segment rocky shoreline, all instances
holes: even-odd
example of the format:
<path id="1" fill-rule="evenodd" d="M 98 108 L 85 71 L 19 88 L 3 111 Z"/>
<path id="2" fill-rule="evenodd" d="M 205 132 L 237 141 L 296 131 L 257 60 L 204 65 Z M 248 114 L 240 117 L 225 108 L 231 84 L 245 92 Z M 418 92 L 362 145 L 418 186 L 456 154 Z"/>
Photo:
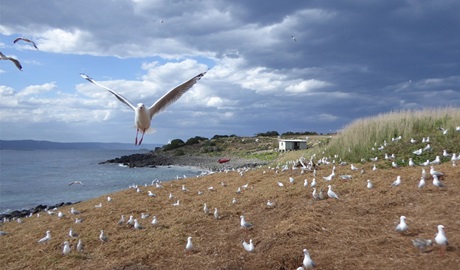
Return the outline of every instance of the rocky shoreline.
<path id="1" fill-rule="evenodd" d="M 149 167 L 153 168 L 159 166 L 186 166 L 197 167 L 211 171 L 216 171 L 230 168 L 234 169 L 246 167 L 255 167 L 268 164 L 266 162 L 256 159 L 248 159 L 225 156 L 231 160 L 227 163 L 220 164 L 216 161 L 220 158 L 204 155 L 185 155 L 175 156 L 167 154 L 163 152 L 156 151 L 152 151 L 147 153 L 127 155 L 101 162 L 100 164 L 113 163 L 122 164 L 128 167 Z"/>
<path id="2" fill-rule="evenodd" d="M 15 210 L 8 213 L 4 213 L 0 214 L 0 222 L 4 222 L 4 219 L 8 219 L 8 220 L 21 218 L 30 216 L 32 213 L 32 215 L 40 212 L 50 210 L 61 207 L 66 205 L 70 205 L 75 204 L 80 202 L 80 201 L 72 203 L 68 202 L 64 203 L 64 202 L 59 203 L 55 205 L 50 206 L 44 205 L 41 204 L 35 207 L 29 209 Z"/>
<path id="3" fill-rule="evenodd" d="M 102 164 L 113 163 L 122 164 L 129 167 L 149 167 L 154 168 L 158 166 L 186 166 L 202 168 L 203 170 L 212 171 L 218 171 L 228 169 L 235 169 L 247 167 L 252 168 L 267 164 L 268 163 L 257 159 L 247 159 L 235 157 L 231 157 L 225 156 L 231 160 L 226 163 L 221 164 L 216 161 L 220 158 L 203 155 L 186 155 L 176 156 L 165 154 L 164 152 L 152 151 L 147 153 L 127 155 L 101 162 L 99 163 Z M 0 223 L 5 219 L 11 220 L 24 217 L 51 209 L 58 208 L 67 205 L 78 203 L 79 202 L 62 202 L 55 205 L 49 206 L 41 204 L 35 207 L 28 209 L 16 210 L 6 213 L 0 214 Z"/>

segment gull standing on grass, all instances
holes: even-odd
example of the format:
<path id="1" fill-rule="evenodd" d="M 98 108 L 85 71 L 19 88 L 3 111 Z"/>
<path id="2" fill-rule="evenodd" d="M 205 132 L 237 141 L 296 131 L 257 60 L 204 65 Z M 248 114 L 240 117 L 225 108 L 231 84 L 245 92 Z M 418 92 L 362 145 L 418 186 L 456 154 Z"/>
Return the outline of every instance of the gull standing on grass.
<path id="1" fill-rule="evenodd" d="M 63 255 L 68 255 L 71 251 L 71 249 L 68 241 L 66 241 L 64 242 L 63 253 L 62 251 Z"/>
<path id="2" fill-rule="evenodd" d="M 168 92 L 159 99 L 151 106 L 147 108 L 143 103 L 140 103 L 135 106 L 127 99 L 123 96 L 115 91 L 95 81 L 91 78 L 84 74 L 80 76 L 92 83 L 107 90 L 112 94 L 120 101 L 125 104 L 129 107 L 134 110 L 135 114 L 135 125 L 137 129 L 135 141 L 135 145 L 141 145 L 143 140 L 144 134 L 150 130 L 151 122 L 152 118 L 157 114 L 176 101 L 186 92 L 194 86 L 207 72 L 204 72 L 197 75 L 191 79 L 174 88 Z M 141 137 L 138 142 L 138 133 L 141 132 Z"/>
<path id="3" fill-rule="evenodd" d="M 401 177 L 399 176 L 397 176 L 397 178 L 391 185 L 391 187 L 395 187 L 400 185 L 401 183 Z"/>
<path id="4" fill-rule="evenodd" d="M 367 187 L 368 189 L 372 189 L 373 187 L 373 185 L 370 179 L 368 179 L 367 182 Z"/>
<path id="5" fill-rule="evenodd" d="M 252 239 L 251 240 L 250 238 L 249 243 L 247 243 L 243 240 L 242 244 L 245 250 L 249 252 L 253 252 L 254 251 L 254 247 Z"/>
<path id="6" fill-rule="evenodd" d="M 83 245 L 81 239 L 79 239 L 76 247 L 78 252 L 82 252 L 83 250 Z"/>
<path id="7" fill-rule="evenodd" d="M 433 175 L 433 182 L 432 180 L 433 185 L 439 187 L 439 188 L 443 188 L 447 186 L 445 185 L 439 180 L 437 175 Z"/>
<path id="8" fill-rule="evenodd" d="M 46 232 L 46 236 L 42 238 L 39 240 L 38 239 L 38 243 L 43 243 L 49 241 L 51 238 L 51 234 L 50 230 L 47 230 Z"/>
<path id="9" fill-rule="evenodd" d="M 440 247 L 441 245 L 441 254 L 444 255 L 446 248 L 448 244 L 448 241 L 444 231 L 444 227 L 443 225 L 439 225 L 437 226 L 438 232 L 435 237 L 435 241 Z"/>
<path id="10" fill-rule="evenodd" d="M 311 258 L 309 253 L 307 249 L 304 249 L 303 252 L 304 253 L 303 266 L 307 269 L 311 269 L 317 266 Z"/>
<path id="11" fill-rule="evenodd" d="M 328 185 L 328 190 L 327 194 L 329 198 L 339 199 L 335 192 L 333 191 L 332 190 L 332 189 L 331 185 Z"/>
<path id="12" fill-rule="evenodd" d="M 249 229 L 253 227 L 253 224 L 250 223 L 245 220 L 244 216 L 241 215 L 240 217 L 241 221 L 240 219 L 240 224 L 241 228 L 245 229 Z"/>
<path id="13" fill-rule="evenodd" d="M 108 237 L 105 235 L 103 230 L 101 230 L 101 234 L 100 232 L 99 238 L 102 242 L 106 242 L 108 241 Z"/>
<path id="14" fill-rule="evenodd" d="M 406 219 L 405 215 L 400 217 L 400 222 L 396 227 L 396 231 L 401 232 L 403 232 L 407 231 L 408 227 L 408 226 L 405 221 Z"/>
<path id="15" fill-rule="evenodd" d="M 422 176 L 419 182 L 418 187 L 420 189 L 422 189 L 425 185 L 425 178 L 423 177 Z"/>
<path id="16" fill-rule="evenodd" d="M 186 252 L 191 252 L 193 249 L 192 237 L 190 235 L 187 239 L 187 242 L 185 248 Z"/>

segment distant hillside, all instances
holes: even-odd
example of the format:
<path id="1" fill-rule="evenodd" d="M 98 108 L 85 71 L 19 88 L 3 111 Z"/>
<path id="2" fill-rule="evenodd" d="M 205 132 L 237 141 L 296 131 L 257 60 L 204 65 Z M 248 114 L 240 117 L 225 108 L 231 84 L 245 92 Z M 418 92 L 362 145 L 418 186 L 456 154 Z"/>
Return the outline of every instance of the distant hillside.
<path id="1" fill-rule="evenodd" d="M 110 143 L 88 142 L 82 142 L 64 143 L 47 141 L 27 140 L 0 140 L 0 150 L 75 150 L 79 149 L 83 150 L 88 149 L 115 150 L 132 150 L 147 149 L 152 150 L 156 147 L 163 146 L 160 144 L 144 144 L 140 147 L 132 144 L 120 143 Z"/>

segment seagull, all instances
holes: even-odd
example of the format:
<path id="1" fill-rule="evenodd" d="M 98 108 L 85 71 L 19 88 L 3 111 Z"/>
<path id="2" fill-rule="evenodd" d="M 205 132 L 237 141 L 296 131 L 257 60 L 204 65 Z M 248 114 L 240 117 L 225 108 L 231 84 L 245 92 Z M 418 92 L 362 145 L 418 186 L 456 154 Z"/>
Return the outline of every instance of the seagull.
<path id="1" fill-rule="evenodd" d="M 78 252 L 82 252 L 83 250 L 83 245 L 81 239 L 79 239 L 76 247 Z"/>
<path id="2" fill-rule="evenodd" d="M 292 185 L 293 184 L 295 180 L 294 179 L 293 177 L 289 177 L 289 181 Z"/>
<path id="3" fill-rule="evenodd" d="M 141 212 L 141 217 L 142 219 L 146 219 L 151 215 L 147 213 L 148 214 L 142 213 Z"/>
<path id="4" fill-rule="evenodd" d="M 38 48 L 35 43 L 35 42 L 29 39 L 21 37 L 17 38 L 12 42 L 14 43 L 18 42 L 20 40 L 31 43 L 32 44 L 34 48 L 38 50 Z"/>
<path id="5" fill-rule="evenodd" d="M 134 225 L 134 219 L 132 215 L 131 214 L 127 222 L 125 223 L 129 225 Z"/>
<path id="6" fill-rule="evenodd" d="M 421 148 L 415 151 L 413 151 L 413 154 L 417 155 L 421 155 L 423 151 L 423 149 Z"/>
<path id="7" fill-rule="evenodd" d="M 445 175 L 441 172 L 435 170 L 433 166 L 430 166 L 430 173 L 433 177 L 434 175 L 438 176 L 442 176 Z"/>
<path id="8" fill-rule="evenodd" d="M 108 203 L 109 202 L 113 201 L 112 200 L 112 199 L 109 195 L 107 198 Z"/>
<path id="9" fill-rule="evenodd" d="M 314 262 L 311 258 L 307 249 L 304 249 L 303 252 L 304 253 L 303 266 L 307 269 L 311 269 L 317 266 L 315 264 Z"/>
<path id="10" fill-rule="evenodd" d="M 352 175 L 340 175 L 340 178 L 343 180 L 351 180 L 352 179 Z"/>
<path id="11" fill-rule="evenodd" d="M 245 220 L 244 216 L 241 215 L 240 217 L 241 221 L 240 219 L 240 224 L 241 228 L 248 229 L 252 228 L 253 226 L 254 225 L 246 221 Z"/>
<path id="12" fill-rule="evenodd" d="M 138 230 L 140 230 L 144 228 L 145 227 L 142 227 L 139 223 L 137 219 L 134 219 L 134 228 Z"/>
<path id="13" fill-rule="evenodd" d="M 219 215 L 218 210 L 219 209 L 215 208 L 214 213 L 214 217 L 215 219 L 219 219 L 220 218 Z"/>
<path id="14" fill-rule="evenodd" d="M 205 214 L 209 214 L 209 208 L 208 208 L 206 203 L 204 203 L 203 210 Z"/>
<path id="15" fill-rule="evenodd" d="M 173 197 L 175 196 L 171 193 L 170 193 L 168 198 L 171 199 L 175 198 Z"/>
<path id="16" fill-rule="evenodd" d="M 254 251 L 254 247 L 252 239 L 251 240 L 250 238 L 249 243 L 247 243 L 243 240 L 242 244 L 245 250 L 249 252 L 253 252 Z"/>
<path id="17" fill-rule="evenodd" d="M 417 140 L 416 140 L 412 138 L 411 137 L 410 141 L 412 144 L 417 143 Z"/>
<path id="18" fill-rule="evenodd" d="M 101 208 L 102 207 L 102 203 L 100 203 L 96 205 L 93 206 L 96 208 Z"/>
<path id="19" fill-rule="evenodd" d="M 232 204 L 236 204 L 237 203 L 237 199 L 235 198 L 232 199 Z"/>
<path id="20" fill-rule="evenodd" d="M 442 225 L 438 225 L 437 228 L 438 228 L 438 232 L 435 237 L 435 241 L 440 247 L 441 245 L 441 254 L 444 254 L 447 244 L 448 246 L 448 241 L 444 231 L 444 226 Z"/>
<path id="21" fill-rule="evenodd" d="M 70 209 L 71 214 L 77 215 L 81 213 L 80 211 L 74 209 L 74 207 L 71 207 L 71 211 Z"/>
<path id="22" fill-rule="evenodd" d="M 319 193 L 318 198 L 319 200 L 323 200 L 324 198 L 324 196 L 321 187 Z"/>
<path id="23" fill-rule="evenodd" d="M 391 185 L 391 187 L 395 187 L 400 185 L 401 183 L 401 177 L 399 176 L 397 176 L 397 178 Z"/>
<path id="24" fill-rule="evenodd" d="M 8 60 L 13 62 L 18 69 L 22 71 L 22 67 L 19 61 L 16 59 L 12 57 L 5 56 L 4 54 L 0 52 L 0 60 Z"/>
<path id="25" fill-rule="evenodd" d="M 150 191 L 148 191 L 148 196 L 151 197 L 156 197 L 156 194 L 155 194 Z"/>
<path id="26" fill-rule="evenodd" d="M 68 255 L 71 251 L 71 249 L 68 241 L 66 241 L 64 242 L 63 253 L 62 251 L 63 255 Z"/>
<path id="27" fill-rule="evenodd" d="M 270 208 L 272 208 L 276 205 L 275 202 L 273 202 L 269 200 L 267 202 L 267 206 Z"/>
<path id="28" fill-rule="evenodd" d="M 439 154 L 438 156 L 436 156 L 435 160 L 431 161 L 430 164 L 440 164 L 441 162 Z"/>
<path id="29" fill-rule="evenodd" d="M 291 35 L 292 40 L 295 41 L 296 41 L 296 40 L 295 36 Z"/>
<path id="30" fill-rule="evenodd" d="M 373 185 L 370 179 L 368 179 L 367 182 L 367 187 L 368 189 L 372 189 L 373 187 Z"/>
<path id="31" fill-rule="evenodd" d="M 432 180 L 433 185 L 439 187 L 439 188 L 443 188 L 447 186 L 445 185 L 439 180 L 437 175 L 433 175 L 433 182 Z"/>
<path id="32" fill-rule="evenodd" d="M 422 176 L 419 182 L 418 187 L 420 189 L 422 189 L 425 185 L 425 178 L 423 177 Z"/>
<path id="33" fill-rule="evenodd" d="M 303 183 L 304 187 L 308 187 L 308 180 L 306 179 L 304 179 L 304 185 Z"/>
<path id="34" fill-rule="evenodd" d="M 312 197 L 315 199 L 319 199 L 319 198 L 316 193 L 316 188 L 313 188 Z"/>
<path id="35" fill-rule="evenodd" d="M 63 218 L 65 215 L 60 211 L 59 211 L 57 216 L 59 217 L 57 218 Z"/>
<path id="36" fill-rule="evenodd" d="M 331 185 L 328 185 L 328 190 L 327 194 L 329 198 L 332 198 L 339 199 L 335 192 L 333 190 L 332 192 L 332 188 Z"/>
<path id="37" fill-rule="evenodd" d="M 401 232 L 405 232 L 408 228 L 408 227 L 405 221 L 406 217 L 405 216 L 401 216 L 400 218 L 400 222 L 396 227 L 396 231 Z"/>
<path id="38" fill-rule="evenodd" d="M 46 232 L 46 236 L 42 238 L 39 240 L 38 239 L 38 243 L 43 243 L 51 239 L 51 234 L 50 230 L 47 230 Z"/>
<path id="39" fill-rule="evenodd" d="M 419 249 L 421 251 L 423 251 L 426 247 L 431 246 L 432 246 L 432 240 L 428 239 L 412 239 L 413 245 Z"/>
<path id="40" fill-rule="evenodd" d="M 10 233 L 5 231 L 0 231 L 0 236 L 6 235 Z"/>
<path id="41" fill-rule="evenodd" d="M 78 219 L 80 218 L 75 218 L 75 222 L 76 224 L 81 223 L 82 223 L 84 219 L 82 218 Z"/>
<path id="42" fill-rule="evenodd" d="M 192 238 L 190 235 L 187 239 L 187 243 L 185 247 L 186 252 L 191 252 L 193 249 Z"/>
<path id="43" fill-rule="evenodd" d="M 443 154 L 441 154 L 445 157 L 448 157 L 452 155 L 446 151 L 448 150 L 443 150 Z"/>
<path id="44" fill-rule="evenodd" d="M 423 151 L 427 151 L 432 149 L 431 148 L 430 144 L 427 144 L 423 149 Z"/>
<path id="45" fill-rule="evenodd" d="M 353 165 L 355 164 L 351 164 L 350 168 L 351 166 L 351 170 L 356 171 L 359 169 Z"/>
<path id="46" fill-rule="evenodd" d="M 179 206 L 180 204 L 180 200 L 177 200 L 177 202 L 173 203 L 173 206 Z"/>
<path id="47" fill-rule="evenodd" d="M 172 89 L 159 99 L 150 107 L 146 108 L 144 104 L 140 103 L 135 106 L 127 99 L 125 97 L 111 89 L 95 81 L 91 78 L 85 74 L 81 74 L 81 77 L 98 86 L 103 88 L 107 90 L 112 94 L 120 101 L 125 104 L 129 107 L 134 110 L 135 114 L 135 124 L 137 129 L 136 134 L 135 145 L 141 145 L 144 135 L 150 128 L 152 118 L 157 114 L 176 101 L 195 84 L 207 73 L 204 72 L 197 75 L 191 79 Z M 142 133 L 141 137 L 138 142 L 138 135 L 139 131 Z"/>
<path id="48" fill-rule="evenodd" d="M 69 183 L 68 186 L 70 186 L 74 184 L 79 184 L 84 186 L 84 184 L 80 181 L 73 181 Z"/>
<path id="49" fill-rule="evenodd" d="M 125 219 L 124 215 L 121 215 L 121 219 L 118 221 L 118 225 L 122 225 L 125 221 Z"/>
<path id="50" fill-rule="evenodd" d="M 70 238 L 71 237 L 78 237 L 78 233 L 74 232 L 71 227 L 68 234 Z"/>
<path id="51" fill-rule="evenodd" d="M 409 158 L 408 165 L 412 167 L 415 166 L 415 163 L 414 163 L 412 158 Z"/>
<path id="52" fill-rule="evenodd" d="M 277 182 L 277 185 L 280 187 L 284 187 L 284 184 L 281 182 Z"/>
<path id="53" fill-rule="evenodd" d="M 184 186 L 186 185 L 182 185 L 181 189 L 183 192 L 187 192 L 189 190 Z"/>
<path id="54" fill-rule="evenodd" d="M 99 237 L 99 238 L 102 242 L 106 242 L 108 241 L 108 237 L 105 235 L 103 230 L 102 229 Z"/>
<path id="55" fill-rule="evenodd" d="M 312 188 L 316 186 L 316 180 L 314 177 L 310 185 L 311 188 L 312 186 Z"/>
<path id="56" fill-rule="evenodd" d="M 158 225 L 158 221 L 156 216 L 153 216 L 151 223 L 153 225 Z"/>

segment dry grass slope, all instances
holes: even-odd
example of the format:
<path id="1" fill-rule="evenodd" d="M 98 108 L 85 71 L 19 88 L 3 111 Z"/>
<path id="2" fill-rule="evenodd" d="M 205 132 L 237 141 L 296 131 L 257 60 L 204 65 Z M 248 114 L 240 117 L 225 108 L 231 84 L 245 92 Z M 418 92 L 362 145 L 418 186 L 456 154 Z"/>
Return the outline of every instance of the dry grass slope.
<path id="1" fill-rule="evenodd" d="M 310 183 L 313 177 L 311 172 L 301 174 L 299 169 L 276 172 L 266 167 L 248 171 L 243 174 L 233 171 L 206 176 L 165 182 L 164 188 L 140 187 L 142 192 L 137 193 L 133 188 L 110 194 L 113 200 L 107 203 L 106 196 L 82 202 L 73 206 L 82 212 L 78 217 L 85 220 L 80 224 L 73 223 L 76 216 L 70 214 L 70 205 L 58 209 L 67 215 L 62 219 L 46 214 L 23 219 L 23 223 L 5 222 L 0 229 L 10 233 L 0 237 L 0 263 L 3 269 L 295 269 L 302 264 L 303 256 L 302 249 L 307 248 L 318 269 L 458 269 L 460 262 L 460 169 L 449 162 L 436 165 L 436 169 L 445 173 L 443 181 L 448 187 L 441 189 L 431 185 L 431 179 L 427 179 L 427 186 L 421 191 L 417 187 L 421 174 L 422 167 L 389 168 L 381 158 L 377 166 L 385 169 L 371 170 L 373 163 L 355 164 L 365 170 L 364 174 L 351 170 L 349 165 L 337 166 L 336 175 L 349 174 L 354 178 L 348 181 L 341 180 L 337 177 L 329 182 L 321 178 L 330 174 L 333 165 L 319 165 L 316 178 L 318 189 L 325 191 L 330 183 L 340 199 L 314 200 L 312 196 L 312 188 L 302 186 L 305 178 Z M 434 239 L 438 223 L 444 225 L 450 243 L 445 256 L 440 256 L 440 248 L 436 245 L 422 253 L 412 245 L 411 239 L 419 238 Z M 133 215 L 146 229 L 136 230 L 126 225 L 116 225 L 122 214 L 126 216 Z M 394 230 L 401 214 L 406 216 L 409 229 L 407 233 L 401 234 Z M 70 228 L 79 233 L 85 247 L 81 254 L 76 251 L 77 238 L 69 238 L 68 233 Z M 202 209 L 205 202 L 211 210 L 218 208 L 221 218 L 216 220 L 212 215 L 205 215 Z M 242 248 L 242 241 L 253 239 L 256 248 L 252 254 Z M 255 226 L 247 231 L 239 227 L 241 214 Z M 189 254 L 184 251 L 188 235 L 192 237 L 195 250 Z M 73 248 L 68 256 L 62 255 L 63 241 L 69 241 Z M 45 235 L 46 229 L 51 231 L 52 239 L 45 244 L 36 243 Z M 103 243 L 98 239 L 101 228 L 108 236 L 110 241 Z M 403 183 L 397 187 L 389 187 L 399 174 Z M 158 216 L 159 226 L 154 226 L 150 224 L 153 215 Z M 371 179 L 375 189 L 366 189 L 366 179 Z M 266 206 L 267 200 L 275 201 L 276 205 L 273 209 Z M 246 184 L 248 188 L 237 194 L 236 189 Z M 150 213 L 149 219 L 140 219 L 141 213 Z M 158 196 L 153 198 L 146 195 L 149 189 Z M 460 133 L 455 133 L 448 137 L 455 141 Z M 294 185 L 289 183 L 289 176 L 295 179 Z M 394 143 L 395 147 L 405 144 L 401 141 Z M 277 185 L 278 181 L 284 183 L 283 189 Z M 180 191 L 183 184 L 189 192 Z M 172 206 L 179 198 L 180 206 Z M 237 198 L 238 203 L 232 204 L 232 198 Z M 212 185 L 217 191 L 208 191 Z M 102 208 L 93 207 L 102 202 Z M 171 192 L 175 199 L 167 198 Z"/>

